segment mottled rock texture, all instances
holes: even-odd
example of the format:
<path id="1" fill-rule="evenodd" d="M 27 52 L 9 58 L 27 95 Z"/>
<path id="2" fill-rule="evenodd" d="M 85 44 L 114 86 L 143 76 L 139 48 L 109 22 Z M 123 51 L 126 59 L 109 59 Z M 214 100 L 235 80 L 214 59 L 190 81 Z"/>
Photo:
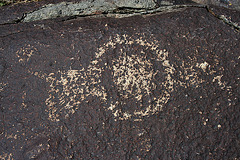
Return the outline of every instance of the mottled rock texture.
<path id="1" fill-rule="evenodd" d="M 239 10 L 240 2 L 235 0 L 227 1 L 210 0 L 206 1 L 202 0 L 177 0 L 179 1 L 171 0 L 109 0 L 61 0 L 57 1 L 49 0 L 44 0 L 37 2 L 29 1 L 33 3 L 27 3 L 28 1 L 19 1 L 7 2 L 14 4 L 9 7 L 0 7 L 0 16 L 3 16 L 0 20 L 0 24 L 9 23 L 23 22 L 27 22 L 47 19 L 51 19 L 59 17 L 88 16 L 103 14 L 107 14 L 108 15 L 112 14 L 121 13 L 119 16 L 113 15 L 118 18 L 151 13 L 160 12 L 172 11 L 173 9 L 185 7 L 208 7 L 212 5 L 230 8 L 232 9 Z M 6 2 L 2 3 L 2 5 Z"/>
<path id="2" fill-rule="evenodd" d="M 240 147 L 239 138 L 240 134 L 239 125 L 239 95 L 240 91 L 239 84 L 239 43 L 240 35 L 239 30 L 219 19 L 216 15 L 223 14 L 236 23 L 240 22 L 240 15 L 238 11 L 219 8 L 184 7 L 173 12 L 163 12 L 120 18 L 111 18 L 103 16 L 71 17 L 61 17 L 39 21 L 7 23 L 6 18 L 0 26 L 0 159 L 14 159 L 18 160 L 39 159 L 140 159 L 239 159 L 240 155 L 238 151 Z M 5 6 L 1 11 L 8 14 L 14 6 Z"/>
<path id="3" fill-rule="evenodd" d="M 194 2 L 204 4 L 219 6 L 227 7 L 227 8 L 240 10 L 240 1 L 238 0 L 193 0 Z"/>

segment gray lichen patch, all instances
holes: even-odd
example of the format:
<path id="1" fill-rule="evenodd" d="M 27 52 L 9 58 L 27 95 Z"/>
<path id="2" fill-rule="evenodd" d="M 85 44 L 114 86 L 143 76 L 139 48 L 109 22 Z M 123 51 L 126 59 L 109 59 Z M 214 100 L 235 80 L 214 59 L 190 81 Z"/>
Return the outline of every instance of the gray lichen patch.
<path id="1" fill-rule="evenodd" d="M 101 0 L 97 1 L 93 1 L 95 2 L 88 1 L 76 3 L 68 2 L 64 2 L 56 4 L 50 4 L 45 6 L 38 10 L 31 12 L 33 13 L 26 14 L 26 16 L 23 20 L 23 22 L 27 22 L 39 20 L 56 18 L 59 17 L 73 16 L 78 15 L 90 15 L 97 11 L 100 12 L 100 11 L 103 12 L 111 10 L 113 10 L 117 7 L 114 4 Z"/>
<path id="2" fill-rule="evenodd" d="M 156 5 L 156 3 L 152 0 L 114 0 L 114 2 L 118 7 L 122 7 L 137 8 L 141 8 L 150 9 L 155 7 Z"/>
<path id="3" fill-rule="evenodd" d="M 176 4 L 169 1 L 161 1 L 161 3 L 158 3 L 153 0 L 115 0 L 87 0 L 76 3 L 70 2 L 63 2 L 56 4 L 50 4 L 43 7 L 37 10 L 25 14 L 23 18 L 18 21 L 24 22 L 28 22 L 47 19 L 53 19 L 59 17 L 63 17 L 86 16 L 105 15 L 108 17 L 120 18 L 124 17 L 128 17 L 136 15 L 140 15 L 151 14 L 159 12 L 171 12 L 178 11 L 183 8 L 190 7 L 203 7 L 205 6 L 195 4 L 187 3 L 182 3 Z"/>
<path id="4" fill-rule="evenodd" d="M 114 11 L 114 10 L 122 7 L 131 8 L 137 8 L 142 9 L 140 8 L 148 9 L 152 9 L 157 5 L 151 0 L 143 0 L 137 1 L 133 0 L 127 1 L 119 1 L 113 0 L 115 1 L 97 0 L 94 1 L 90 0 L 85 0 L 87 1 L 82 1 L 77 3 L 69 2 L 64 2 L 56 4 L 50 4 L 30 13 L 26 14 L 24 20 L 23 18 L 23 22 L 38 21 L 36 20 L 50 19 L 59 17 L 76 16 L 81 16 L 93 15 L 101 13 L 110 13 Z"/>

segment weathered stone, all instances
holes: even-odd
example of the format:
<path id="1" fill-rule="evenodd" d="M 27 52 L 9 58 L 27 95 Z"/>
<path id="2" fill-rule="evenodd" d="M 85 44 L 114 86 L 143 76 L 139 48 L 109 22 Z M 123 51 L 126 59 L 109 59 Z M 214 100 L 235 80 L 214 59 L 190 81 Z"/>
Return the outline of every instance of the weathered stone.
<path id="1" fill-rule="evenodd" d="M 154 0 L 113 0 L 114 3 L 119 7 L 125 7 L 136 8 L 140 8 L 151 9 L 156 7 L 156 2 L 155 4 Z"/>
<path id="2" fill-rule="evenodd" d="M 238 0 L 192 0 L 195 2 L 208 5 L 212 5 L 225 7 L 233 9 L 240 10 L 240 1 Z"/>
<path id="3" fill-rule="evenodd" d="M 136 13 L 144 14 L 149 13 L 145 10 L 150 10 L 150 12 L 160 11 L 162 10 L 166 10 L 166 7 L 159 7 L 162 6 L 173 6 L 177 4 L 188 4 L 188 2 L 186 1 L 179 3 L 172 2 L 162 1 L 159 3 L 155 2 L 152 0 L 142 0 L 138 1 L 134 0 L 131 1 L 127 0 L 120 0 L 122 1 L 116 0 L 97 0 L 93 1 L 91 0 L 87 0 L 85 1 L 81 1 L 76 3 L 68 2 L 64 2 L 56 4 L 50 4 L 43 7 L 35 11 L 28 13 L 26 13 L 24 17 L 21 21 L 23 22 L 27 22 L 39 20 L 50 19 L 59 17 L 80 16 L 86 16 L 100 14 L 104 13 L 105 14 L 122 13 L 123 15 L 119 17 L 125 17 L 130 16 L 126 13 L 134 13 L 130 15 L 132 16 L 135 12 Z M 120 12 L 117 11 L 120 10 Z M 170 10 L 172 9 L 171 7 Z M 138 9 L 143 9 L 141 10 Z"/>
<path id="4" fill-rule="evenodd" d="M 0 25 L 0 64 L 5 68 L 0 77 L 0 159 L 168 159 L 239 159 L 239 137 L 239 42 L 240 34 L 238 30 L 220 20 L 205 8 L 186 7 L 176 12 L 147 14 L 125 18 L 92 17 L 58 18 L 32 22 Z M 230 15 L 236 23 L 240 21 L 239 12 L 222 8 L 213 8 L 212 13 Z"/>
<path id="5" fill-rule="evenodd" d="M 28 14 L 27 13 L 25 18 L 24 16 L 23 22 L 35 21 L 37 20 L 50 19 L 60 17 L 72 16 L 81 15 L 91 15 L 97 12 L 102 13 L 112 11 L 118 7 L 112 3 L 108 2 L 104 0 L 98 0 L 93 2 L 90 0 L 87 1 L 85 1 L 77 3 L 68 2 L 64 2 L 57 4 L 50 4 L 40 9 Z"/>
<path id="6" fill-rule="evenodd" d="M 85 16 L 89 16 L 103 14 L 107 14 L 111 17 L 115 13 L 114 17 L 119 18 L 131 16 L 136 15 L 146 14 L 158 12 L 164 12 L 173 10 L 177 8 L 196 6 L 196 7 L 200 7 L 200 5 L 195 4 L 190 0 L 177 0 L 179 1 L 171 0 L 142 0 L 138 1 L 134 0 L 127 1 L 123 0 L 73 0 L 69 2 L 63 0 L 55 1 L 46 1 L 44 0 L 39 3 L 31 3 L 26 5 L 21 3 L 17 5 L 13 5 L 10 7 L 0 7 L 0 15 L 4 16 L 0 20 L 0 24 L 13 23 L 23 22 L 27 22 L 39 20 L 50 19 L 60 17 Z M 194 2 L 200 3 L 206 5 L 204 6 L 213 5 L 222 6 L 239 10 L 239 2 L 234 0 L 227 2 L 214 0 L 210 1 L 194 0 Z M 116 16 L 116 13 L 121 14 Z"/>

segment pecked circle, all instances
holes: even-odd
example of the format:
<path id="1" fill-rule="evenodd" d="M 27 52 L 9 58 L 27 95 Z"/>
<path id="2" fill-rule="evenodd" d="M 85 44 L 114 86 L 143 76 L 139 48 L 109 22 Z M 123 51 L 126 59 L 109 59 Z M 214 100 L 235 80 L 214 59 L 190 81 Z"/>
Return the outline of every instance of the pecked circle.
<path id="1" fill-rule="evenodd" d="M 114 85 L 117 89 L 118 95 L 117 99 L 111 96 L 107 98 L 110 102 L 106 108 L 107 110 L 111 111 L 115 119 L 122 120 L 133 119 L 137 121 L 142 119 L 143 117 L 152 115 L 157 113 L 161 111 L 164 104 L 168 102 L 170 95 L 173 90 L 174 81 L 171 76 L 175 70 L 173 66 L 169 64 L 168 55 L 168 51 L 159 49 L 159 45 L 157 41 L 149 41 L 143 38 L 145 35 L 138 34 L 139 39 L 135 39 L 127 35 L 117 35 L 106 43 L 99 47 L 95 57 L 96 62 L 102 61 L 103 57 L 109 55 L 114 50 L 118 51 L 111 60 L 109 67 L 111 71 L 112 79 Z M 160 74 L 164 75 L 160 81 L 156 76 Z M 156 66 L 161 66 L 159 70 L 153 67 Z M 164 74 L 160 73 L 164 72 Z"/>

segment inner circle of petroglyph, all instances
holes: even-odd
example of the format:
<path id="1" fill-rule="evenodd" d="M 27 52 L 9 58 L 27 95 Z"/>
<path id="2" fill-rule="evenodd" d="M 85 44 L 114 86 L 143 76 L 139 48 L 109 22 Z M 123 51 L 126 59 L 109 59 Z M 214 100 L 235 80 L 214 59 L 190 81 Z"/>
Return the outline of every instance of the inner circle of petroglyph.
<path id="1" fill-rule="evenodd" d="M 124 52 L 121 57 L 112 62 L 115 62 L 113 66 L 113 76 L 115 84 L 117 85 L 121 95 L 125 98 L 128 98 L 127 94 L 128 95 L 134 96 L 137 100 L 140 100 L 143 93 L 147 93 L 148 95 L 151 93 L 151 89 L 155 87 L 150 82 L 153 77 L 153 72 L 152 65 L 150 61 L 143 58 L 147 58 L 145 57 L 141 57 L 138 55 L 128 55 Z M 126 90 L 126 94 L 122 93 Z"/>

